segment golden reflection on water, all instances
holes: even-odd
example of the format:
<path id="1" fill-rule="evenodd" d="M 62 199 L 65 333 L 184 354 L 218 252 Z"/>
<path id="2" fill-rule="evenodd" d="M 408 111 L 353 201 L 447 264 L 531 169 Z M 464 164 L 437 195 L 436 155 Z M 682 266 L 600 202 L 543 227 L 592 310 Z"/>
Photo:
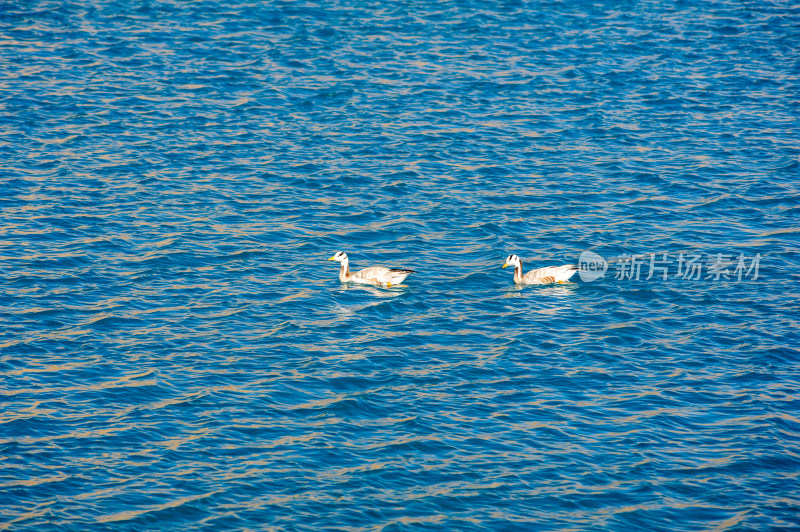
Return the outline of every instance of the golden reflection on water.
<path id="1" fill-rule="evenodd" d="M 106 523 L 120 521 L 125 521 L 133 519 L 141 515 L 153 512 L 158 512 L 166 509 L 175 508 L 191 502 L 207 498 L 223 491 L 221 490 L 216 490 L 207 493 L 179 498 L 159 505 L 155 505 L 141 510 L 130 511 L 126 511 L 115 514 L 100 516 L 96 521 L 100 523 Z"/>
<path id="2" fill-rule="evenodd" d="M 6 390 L 0 389 L 0 395 L 9 396 L 13 396 L 21 394 L 32 394 L 30 395 L 58 393 L 62 394 L 66 392 L 83 391 L 98 391 L 113 388 L 151 386 L 158 382 L 154 379 L 142 380 L 134 380 L 151 374 L 154 370 L 146 370 L 142 372 L 130 375 L 96 384 L 79 385 L 60 387 L 36 388 L 18 388 L 11 390 Z"/>
<path id="3" fill-rule="evenodd" d="M 174 451 L 178 451 L 181 446 L 186 444 L 206 437 L 213 433 L 213 431 L 209 429 L 200 429 L 192 431 L 190 434 L 184 436 L 172 439 L 160 441 L 153 441 L 153 445 L 165 448 Z"/>

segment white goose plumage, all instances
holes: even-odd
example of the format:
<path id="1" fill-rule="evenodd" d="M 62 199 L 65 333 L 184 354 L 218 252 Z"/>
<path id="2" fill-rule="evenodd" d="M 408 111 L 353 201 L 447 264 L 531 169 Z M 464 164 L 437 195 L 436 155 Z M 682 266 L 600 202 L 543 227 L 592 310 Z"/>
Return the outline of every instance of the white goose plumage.
<path id="1" fill-rule="evenodd" d="M 517 284 L 542 284 L 563 283 L 568 281 L 578 270 L 577 266 L 573 265 L 551 266 L 541 268 L 530 271 L 523 275 L 522 270 L 522 263 L 520 259 L 517 255 L 512 254 L 507 258 L 505 264 L 501 267 L 514 266 L 514 282 Z"/>
<path id="2" fill-rule="evenodd" d="M 402 283 L 410 273 L 415 273 L 415 270 L 405 269 L 392 269 L 378 266 L 368 267 L 354 273 L 350 274 L 348 256 L 343 252 L 339 251 L 327 260 L 341 263 L 339 278 L 341 282 L 352 282 L 377 286 L 385 286 L 390 287 Z"/>

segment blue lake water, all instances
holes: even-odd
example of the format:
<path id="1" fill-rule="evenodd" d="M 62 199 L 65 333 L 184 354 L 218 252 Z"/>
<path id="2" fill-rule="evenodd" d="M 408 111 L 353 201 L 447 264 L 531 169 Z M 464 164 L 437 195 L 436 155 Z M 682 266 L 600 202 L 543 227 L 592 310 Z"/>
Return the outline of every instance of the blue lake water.
<path id="1" fill-rule="evenodd" d="M 800 127 L 800 7 L 787 1 L 570 2 L 552 1 L 313 2 L 22 0 L 0 6 L 0 530 L 590 531 L 800 530 L 800 288 Z M 575 275 L 569 284 L 516 288 L 503 260 L 513 252 L 531 267 L 576 263 L 587 250 L 607 261 L 603 278 Z M 330 256 L 340 250 L 349 254 L 352 269 L 378 265 L 416 269 L 400 288 L 342 285 Z"/>

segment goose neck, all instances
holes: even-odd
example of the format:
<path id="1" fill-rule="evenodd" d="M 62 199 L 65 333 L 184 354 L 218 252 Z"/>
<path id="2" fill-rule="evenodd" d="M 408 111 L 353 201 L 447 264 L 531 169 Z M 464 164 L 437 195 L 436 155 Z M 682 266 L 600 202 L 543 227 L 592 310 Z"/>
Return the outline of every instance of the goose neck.
<path id="1" fill-rule="evenodd" d="M 347 282 L 350 278 L 349 263 L 348 259 L 341 262 L 340 272 L 339 277 L 341 282 Z"/>
<path id="2" fill-rule="evenodd" d="M 519 284 L 522 280 L 522 266 L 521 262 L 520 262 L 515 265 L 514 274 L 514 281 Z"/>

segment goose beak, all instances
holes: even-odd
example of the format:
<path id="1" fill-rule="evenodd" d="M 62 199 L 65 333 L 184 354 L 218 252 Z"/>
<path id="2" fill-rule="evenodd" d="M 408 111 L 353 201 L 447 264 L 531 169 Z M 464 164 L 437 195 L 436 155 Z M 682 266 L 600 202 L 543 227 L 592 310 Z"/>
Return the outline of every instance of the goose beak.
<path id="1" fill-rule="evenodd" d="M 329 261 L 335 260 L 335 256 L 333 256 L 328 259 L 326 260 Z"/>
<path id="2" fill-rule="evenodd" d="M 503 268 L 505 268 L 510 264 L 506 263 L 501 267 Z"/>

